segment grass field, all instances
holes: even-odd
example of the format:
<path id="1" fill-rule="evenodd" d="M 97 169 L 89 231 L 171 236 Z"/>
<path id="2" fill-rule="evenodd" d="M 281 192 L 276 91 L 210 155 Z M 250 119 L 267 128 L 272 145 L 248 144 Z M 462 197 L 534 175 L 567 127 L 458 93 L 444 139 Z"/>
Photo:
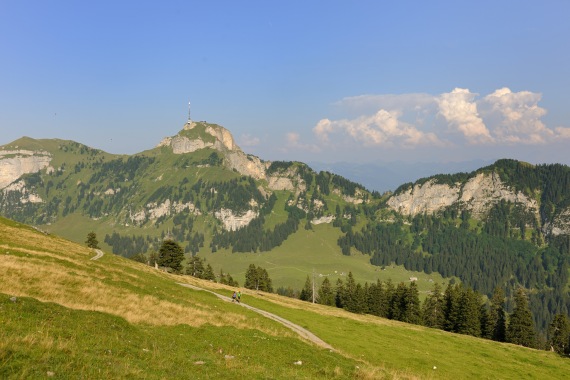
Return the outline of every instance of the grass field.
<path id="1" fill-rule="evenodd" d="M 350 379 L 485 379 L 564 379 L 570 371 L 570 361 L 551 353 L 459 335 L 364 315 L 351 314 L 339 309 L 315 305 L 277 295 L 244 290 L 243 302 L 276 314 L 308 329 L 334 347 L 334 351 L 322 349 L 302 339 L 278 323 L 237 305 L 223 301 L 211 294 L 182 287 L 175 282 L 184 282 L 208 288 L 223 294 L 230 294 L 231 288 L 185 276 L 170 275 L 108 253 L 97 261 L 90 260 L 95 254 L 89 249 L 52 235 L 45 235 L 31 228 L 0 218 L 0 373 L 1 379 L 53 378 L 140 378 L 155 379 L 178 378 L 215 379 Z"/>
<path id="2" fill-rule="evenodd" d="M 394 283 L 409 282 L 411 277 L 417 277 L 417 283 L 421 295 L 425 296 L 426 292 L 432 289 L 434 282 L 444 283 L 444 279 L 439 274 L 435 273 L 428 275 L 422 272 L 407 271 L 401 266 L 391 266 L 384 269 L 370 264 L 370 257 L 353 250 L 351 257 L 342 255 L 341 251 L 336 242 L 341 233 L 338 229 L 326 224 L 313 226 L 313 230 L 306 230 L 301 227 L 298 232 L 290 236 L 281 246 L 274 249 L 270 252 L 254 253 L 233 253 L 223 250 L 213 253 L 204 250 L 200 253 L 213 267 L 217 274 L 221 268 L 230 273 L 242 285 L 244 281 L 244 276 L 248 266 L 252 263 L 267 269 L 275 288 L 281 286 L 301 290 L 308 274 L 312 279 L 314 270 L 316 283 L 320 284 L 326 275 L 334 285 L 338 278 L 346 280 L 346 275 L 351 271 L 356 281 L 360 283 L 392 280 Z"/>

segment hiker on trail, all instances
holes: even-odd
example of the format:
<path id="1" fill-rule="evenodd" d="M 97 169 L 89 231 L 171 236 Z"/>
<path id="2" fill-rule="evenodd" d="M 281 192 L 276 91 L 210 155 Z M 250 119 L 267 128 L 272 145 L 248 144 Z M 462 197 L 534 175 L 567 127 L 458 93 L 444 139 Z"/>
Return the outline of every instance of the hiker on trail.
<path id="1" fill-rule="evenodd" d="M 236 291 L 234 291 L 232 297 L 232 302 L 235 302 L 237 297 L 237 295 Z"/>
<path id="2" fill-rule="evenodd" d="M 237 300 L 239 304 L 241 301 L 241 292 L 242 291 L 238 290 L 237 295 Z"/>

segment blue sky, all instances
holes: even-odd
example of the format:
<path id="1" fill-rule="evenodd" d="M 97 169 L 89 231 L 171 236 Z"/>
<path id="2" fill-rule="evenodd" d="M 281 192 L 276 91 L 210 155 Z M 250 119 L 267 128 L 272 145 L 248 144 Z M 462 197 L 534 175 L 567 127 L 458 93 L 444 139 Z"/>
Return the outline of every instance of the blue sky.
<path id="1" fill-rule="evenodd" d="M 0 0 L 0 145 L 22 137 L 71 139 L 113 153 L 136 153 L 153 147 L 164 137 L 176 134 L 186 121 L 188 100 L 192 102 L 192 118 L 220 124 L 230 130 L 243 150 L 269 160 L 373 162 L 405 161 L 446 162 L 509 157 L 536 163 L 555 162 L 570 164 L 570 106 L 566 89 L 570 87 L 570 2 L 566 1 L 282 1 L 99 1 L 95 2 Z"/>

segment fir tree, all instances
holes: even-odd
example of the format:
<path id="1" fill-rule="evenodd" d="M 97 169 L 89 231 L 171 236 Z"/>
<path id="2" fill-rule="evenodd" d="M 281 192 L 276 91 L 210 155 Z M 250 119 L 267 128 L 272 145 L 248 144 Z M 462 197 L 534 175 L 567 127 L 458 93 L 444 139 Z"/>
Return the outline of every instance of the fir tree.
<path id="1" fill-rule="evenodd" d="M 457 324 L 456 332 L 477 337 L 481 336 L 481 328 L 480 311 L 481 303 L 478 294 L 474 292 L 470 287 L 466 289 L 463 289 L 459 298 L 459 302 Z"/>
<path id="2" fill-rule="evenodd" d="M 343 282 L 341 278 L 338 278 L 336 283 L 335 298 L 335 304 L 337 308 L 343 308 L 345 307 L 344 303 L 345 295 L 345 287 Z"/>
<path id="3" fill-rule="evenodd" d="M 444 323 L 444 315 L 443 308 L 444 302 L 441 285 L 439 283 L 435 283 L 433 289 L 431 293 L 426 299 L 423 304 L 422 310 L 423 320 L 423 324 L 428 327 L 443 329 Z"/>
<path id="4" fill-rule="evenodd" d="M 330 282 L 328 278 L 329 277 L 325 277 L 322 282 L 320 287 L 318 291 L 318 295 L 317 299 L 320 304 L 331 306 L 335 306 L 335 298 L 333 290 Z"/>
<path id="5" fill-rule="evenodd" d="M 556 314 L 548 329 L 549 343 L 551 349 L 558 353 L 562 355 L 566 355 L 570 354 L 570 321 L 567 315 L 561 314 Z"/>
<path id="6" fill-rule="evenodd" d="M 202 278 L 207 280 L 214 281 L 215 283 L 216 279 L 215 274 L 214 274 L 212 266 L 208 263 L 204 272 Z"/>
<path id="7" fill-rule="evenodd" d="M 491 298 L 486 326 L 486 333 L 485 337 L 496 341 L 503 342 L 506 340 L 506 316 L 504 308 L 505 300 L 505 295 L 504 290 L 500 287 L 496 287 Z"/>
<path id="8" fill-rule="evenodd" d="M 507 342 L 528 347 L 536 347 L 536 335 L 532 315 L 529 308 L 526 294 L 522 287 L 519 287 L 514 297 L 515 305 L 513 312 L 510 317 L 506 336 Z"/>
<path id="9" fill-rule="evenodd" d="M 300 298 L 301 300 L 306 301 L 312 302 L 313 297 L 312 284 L 310 277 L 307 275 L 305 284 L 302 290 L 301 289 Z"/>
<path id="10" fill-rule="evenodd" d="M 180 245 L 176 242 L 169 239 L 165 239 L 162 244 L 159 250 L 158 265 L 164 267 L 168 267 L 177 272 L 179 272 L 183 269 L 181 264 L 184 259 L 184 254 L 183 250 Z"/>
<path id="11" fill-rule="evenodd" d="M 86 242 L 87 247 L 97 249 L 99 248 L 98 243 L 98 241 L 95 232 L 92 231 L 88 233 Z"/>

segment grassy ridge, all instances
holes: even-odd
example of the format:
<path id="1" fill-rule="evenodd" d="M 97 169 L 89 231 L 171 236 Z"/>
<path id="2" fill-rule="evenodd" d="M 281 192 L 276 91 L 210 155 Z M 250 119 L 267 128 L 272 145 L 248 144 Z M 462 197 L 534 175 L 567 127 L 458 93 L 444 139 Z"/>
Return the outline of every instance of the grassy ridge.
<path id="1" fill-rule="evenodd" d="M 334 347 L 336 351 L 323 350 L 303 340 L 278 323 L 231 303 L 220 300 L 212 294 L 181 287 L 175 282 L 187 282 L 228 294 L 231 288 L 183 276 L 168 275 L 134 262 L 109 254 L 96 261 L 89 260 L 94 255 L 91 250 L 55 236 L 47 236 L 30 228 L 0 218 L 0 373 L 0 378 L 17 379 L 46 377 L 49 371 L 56 378 L 186 378 L 209 379 L 313 378 L 412 379 L 422 378 L 463 379 L 495 378 L 500 379 L 541 378 L 564 378 L 570 370 L 570 361 L 554 354 L 405 324 L 374 317 L 357 315 L 333 308 L 310 304 L 276 295 L 244 291 L 244 302 L 279 315 L 308 329 Z M 10 296 L 18 296 L 16 302 L 10 301 Z M 301 359 L 302 365 L 292 364 Z"/>

